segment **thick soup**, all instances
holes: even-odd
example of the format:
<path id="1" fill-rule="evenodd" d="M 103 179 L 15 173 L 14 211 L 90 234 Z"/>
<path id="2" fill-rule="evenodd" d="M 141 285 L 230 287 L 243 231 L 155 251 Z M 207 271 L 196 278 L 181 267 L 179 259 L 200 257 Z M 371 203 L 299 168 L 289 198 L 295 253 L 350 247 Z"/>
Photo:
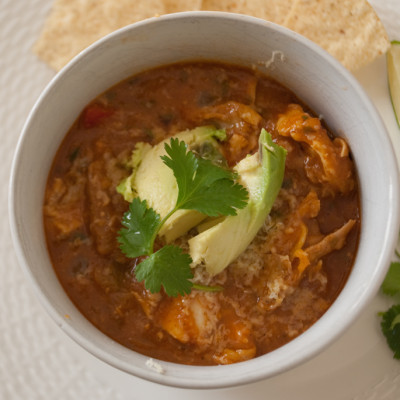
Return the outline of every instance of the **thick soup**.
<path id="1" fill-rule="evenodd" d="M 356 172 L 346 142 L 328 132 L 320 120 L 286 88 L 253 70 L 215 63 L 189 63 L 171 65 L 139 74 L 116 85 L 98 97 L 85 108 L 66 136 L 56 156 L 48 178 L 44 207 L 44 222 L 50 256 L 63 287 L 79 310 L 101 331 L 124 346 L 153 358 L 187 364 L 207 365 L 236 363 L 267 353 L 297 337 L 321 317 L 339 294 L 349 274 L 356 254 L 360 225 L 359 201 Z M 168 296 L 163 289 L 153 293 L 136 279 L 135 268 L 145 257 L 129 258 L 122 252 L 117 237 L 130 202 L 116 189 L 132 172 L 131 153 L 145 142 L 152 146 L 177 133 L 203 126 L 214 127 L 227 135 L 216 143 L 226 165 L 232 168 L 248 155 L 258 152 L 260 132 L 264 129 L 271 134 L 273 142 L 287 150 L 283 182 L 269 214 L 247 248 L 223 270 L 215 274 L 209 272 L 201 262 L 192 266 L 194 284 L 218 288 L 215 292 L 196 287 L 187 295 Z M 189 253 L 188 242 L 201 228 L 195 226 L 172 241 Z M 238 247 L 237 238 L 224 231 L 225 247 L 219 249 L 221 257 Z M 164 237 L 158 236 L 155 248 L 162 248 L 166 243 Z"/>

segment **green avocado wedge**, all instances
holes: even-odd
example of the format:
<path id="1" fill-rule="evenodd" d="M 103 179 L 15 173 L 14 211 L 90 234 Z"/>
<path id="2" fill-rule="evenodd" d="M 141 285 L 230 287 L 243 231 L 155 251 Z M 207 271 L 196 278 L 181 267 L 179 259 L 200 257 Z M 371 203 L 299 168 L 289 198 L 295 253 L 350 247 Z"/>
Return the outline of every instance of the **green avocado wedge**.
<path id="1" fill-rule="evenodd" d="M 148 144 L 138 143 L 133 153 L 129 166 L 133 169 L 131 175 L 122 181 L 117 187 L 117 191 L 124 196 L 125 200 L 131 201 L 135 196 L 147 201 L 148 206 L 152 208 L 163 218 L 175 207 L 178 194 L 178 188 L 176 180 L 171 169 L 165 165 L 161 157 L 166 155 L 165 144 L 172 139 L 169 137 L 152 147 Z M 226 161 L 219 150 L 218 140 L 226 140 L 226 134 L 224 130 L 219 130 L 210 126 L 205 126 L 181 132 L 172 137 L 186 143 L 188 149 L 203 158 L 207 159 L 220 166 L 224 166 Z M 205 219 L 206 215 L 194 210 L 178 210 L 168 219 L 159 231 L 159 236 L 164 237 L 166 243 L 172 242 Z"/>
<path id="2" fill-rule="evenodd" d="M 260 135 L 258 152 L 241 160 L 234 168 L 239 175 L 239 182 L 248 190 L 249 198 L 247 206 L 237 212 L 237 215 L 217 219 L 215 224 L 205 223 L 206 229 L 199 229 L 200 233 L 189 240 L 190 252 L 193 262 L 192 267 L 203 263 L 207 271 L 212 275 L 218 274 L 240 255 L 248 246 L 264 223 L 280 190 L 283 181 L 285 166 L 286 150 L 273 142 L 270 134 L 263 129 Z"/>

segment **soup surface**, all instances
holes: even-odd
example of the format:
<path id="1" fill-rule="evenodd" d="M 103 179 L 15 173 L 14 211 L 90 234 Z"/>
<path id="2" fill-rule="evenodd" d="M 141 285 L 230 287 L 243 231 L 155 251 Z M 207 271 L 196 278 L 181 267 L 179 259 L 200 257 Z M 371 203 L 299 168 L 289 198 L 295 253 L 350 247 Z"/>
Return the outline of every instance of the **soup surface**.
<path id="1" fill-rule="evenodd" d="M 345 141 L 330 134 L 323 125 L 290 91 L 276 82 L 250 69 L 214 63 L 188 63 L 167 66 L 139 74 L 116 85 L 98 97 L 85 108 L 66 136 L 56 156 L 48 178 L 44 206 L 44 222 L 49 252 L 55 270 L 65 290 L 78 308 L 98 329 L 125 346 L 153 358 L 187 364 L 207 365 L 239 362 L 267 353 L 297 337 L 321 317 L 339 294 L 350 272 L 357 248 L 360 225 L 359 199 L 356 172 Z M 218 145 L 231 168 L 247 155 L 257 152 L 260 132 L 263 127 L 272 135 L 273 141 L 287 150 L 284 180 L 269 216 L 247 249 L 221 273 L 211 277 L 200 264 L 194 270 L 194 282 L 205 285 L 219 285 L 224 289 L 216 293 L 192 289 L 186 296 L 168 297 L 165 292 L 151 293 L 135 277 L 134 271 L 139 259 L 128 258 L 121 252 L 117 237 L 123 215 L 130 205 L 115 189 L 131 172 L 126 163 L 139 141 L 154 145 L 180 131 L 210 124 L 226 131 L 227 139 Z M 176 240 L 184 249 L 194 230 Z M 227 236 L 226 250 L 233 245 Z M 156 246 L 164 246 L 159 238 Z"/>

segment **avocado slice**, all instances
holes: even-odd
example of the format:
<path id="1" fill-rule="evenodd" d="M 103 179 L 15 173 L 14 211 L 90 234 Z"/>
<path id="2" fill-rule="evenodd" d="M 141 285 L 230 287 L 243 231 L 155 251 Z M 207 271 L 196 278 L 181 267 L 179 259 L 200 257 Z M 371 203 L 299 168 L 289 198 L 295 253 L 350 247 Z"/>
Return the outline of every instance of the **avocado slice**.
<path id="1" fill-rule="evenodd" d="M 126 167 L 132 169 L 131 175 L 124 179 L 120 182 L 116 189 L 118 193 L 122 195 L 126 201 L 131 202 L 137 195 L 134 186 L 136 175 L 137 170 L 144 157 L 146 153 L 152 149 L 152 146 L 149 144 L 144 142 L 140 142 L 136 144 L 135 148 L 132 153 L 130 160 L 126 163 Z"/>
<path id="2" fill-rule="evenodd" d="M 284 173 L 286 154 L 286 150 L 272 141 L 271 135 L 263 129 L 259 139 L 259 152 L 245 158 L 238 163 L 234 169 L 239 173 L 239 182 L 248 190 L 249 198 L 247 206 L 237 212 L 236 216 L 227 216 L 223 220 L 217 219 L 215 225 L 211 226 L 189 240 L 190 252 L 193 261 L 192 267 L 204 262 L 206 270 L 212 275 L 218 274 L 243 252 L 254 238 L 261 227 L 270 211 L 282 184 Z"/>
<path id="3" fill-rule="evenodd" d="M 163 218 L 175 207 L 178 191 L 176 180 L 171 169 L 164 164 L 161 157 L 166 154 L 164 145 L 169 142 L 171 138 L 167 138 L 153 147 L 139 145 L 133 153 L 130 164 L 133 169 L 132 174 L 118 185 L 117 190 L 123 195 L 126 200 L 131 201 L 136 196 L 143 200 L 147 200 L 148 205 L 152 208 Z M 208 159 L 221 166 L 225 165 L 226 161 L 219 150 L 218 140 L 226 140 L 226 134 L 224 130 L 219 130 L 210 126 L 205 126 L 181 132 L 173 136 L 173 137 L 185 142 L 190 150 L 202 157 Z M 168 244 L 182 235 L 205 219 L 206 215 L 194 210 L 178 210 L 167 220 L 160 230 L 159 235 L 165 238 Z"/>

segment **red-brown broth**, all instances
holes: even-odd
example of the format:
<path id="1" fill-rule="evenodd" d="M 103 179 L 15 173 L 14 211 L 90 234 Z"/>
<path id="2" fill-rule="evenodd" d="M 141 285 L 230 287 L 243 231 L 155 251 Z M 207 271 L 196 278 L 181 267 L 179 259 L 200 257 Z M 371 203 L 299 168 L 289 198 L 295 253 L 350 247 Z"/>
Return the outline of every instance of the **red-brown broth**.
<path id="1" fill-rule="evenodd" d="M 302 135 L 307 135 L 308 128 L 294 115 L 288 118 L 291 103 L 301 107 L 302 120 L 315 122 L 311 112 L 292 92 L 278 83 L 250 69 L 217 63 L 187 63 L 167 66 L 139 74 L 112 87 L 89 104 L 68 132 L 56 155 L 48 178 L 44 208 L 44 222 L 49 253 L 56 273 L 66 292 L 85 317 L 104 333 L 128 348 L 154 358 L 181 363 L 206 365 L 241 361 L 270 352 L 298 336 L 323 315 L 341 291 L 350 273 L 357 249 L 360 225 L 359 197 L 356 172 L 350 156 L 338 156 L 337 147 L 344 146 L 327 133 L 338 160 L 336 164 L 337 175 L 324 182 L 324 166 L 318 153 L 310 144 L 281 133 L 289 123 L 298 122 Z M 247 154 L 255 152 L 261 127 L 270 132 L 274 141 L 288 150 L 284 182 L 271 214 L 270 226 L 255 238 L 253 249 L 212 280 L 225 288 L 221 293 L 204 294 L 195 290 L 189 295 L 183 308 L 182 298 L 172 299 L 162 293 L 149 299 L 157 304 L 149 315 L 142 307 L 147 295 L 142 284 L 137 282 L 133 273 L 137 260 L 128 259 L 121 253 L 116 237 L 128 204 L 116 190 L 116 185 L 131 172 L 123 165 L 138 142 L 143 141 L 153 145 L 180 131 L 210 124 L 226 128 L 228 140 L 220 145 L 231 167 Z M 340 249 L 331 251 L 312 263 L 301 273 L 297 271 L 300 261 L 292 254 L 304 226 L 308 233 L 301 249 L 308 249 L 350 220 L 355 221 Z M 190 302 L 199 302 L 206 307 L 211 323 L 206 333 L 194 325 L 190 313 Z M 276 299 L 267 285 L 268 279 L 279 279 L 292 288 Z M 250 252 L 264 265 L 252 275 L 242 264 L 247 259 L 251 261 Z M 317 216 L 298 215 L 302 202 L 320 206 Z M 261 117 L 256 123 L 242 118 L 249 108 Z M 349 183 L 339 186 L 344 175 Z M 223 117 L 217 117 L 221 110 L 227 111 Z M 285 234 L 284 223 L 291 227 Z"/>

